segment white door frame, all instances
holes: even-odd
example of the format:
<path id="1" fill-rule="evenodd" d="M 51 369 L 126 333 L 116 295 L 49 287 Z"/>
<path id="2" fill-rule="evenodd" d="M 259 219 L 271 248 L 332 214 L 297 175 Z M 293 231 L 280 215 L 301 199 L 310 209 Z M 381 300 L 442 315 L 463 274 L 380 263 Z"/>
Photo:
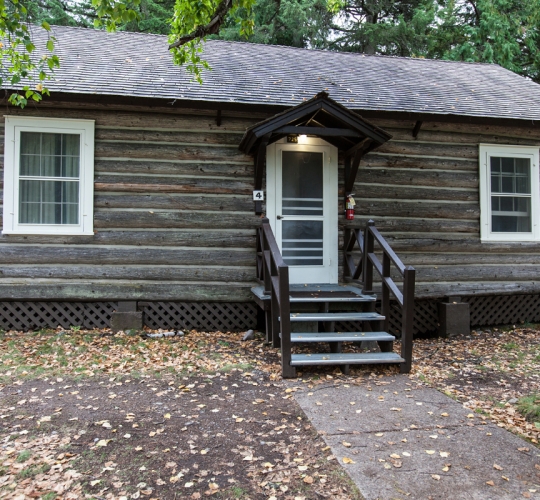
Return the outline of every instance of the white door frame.
<path id="1" fill-rule="evenodd" d="M 338 155 L 337 148 L 318 138 L 299 136 L 298 144 L 294 143 L 287 143 L 286 137 L 267 147 L 266 165 L 267 173 L 267 216 L 281 251 L 282 247 L 281 239 L 281 221 L 277 221 L 277 209 L 281 210 L 281 151 L 295 151 L 318 152 L 323 153 L 323 221 L 323 266 L 289 266 L 289 278 L 291 284 L 318 283 L 338 283 L 338 167 L 337 163 Z"/>

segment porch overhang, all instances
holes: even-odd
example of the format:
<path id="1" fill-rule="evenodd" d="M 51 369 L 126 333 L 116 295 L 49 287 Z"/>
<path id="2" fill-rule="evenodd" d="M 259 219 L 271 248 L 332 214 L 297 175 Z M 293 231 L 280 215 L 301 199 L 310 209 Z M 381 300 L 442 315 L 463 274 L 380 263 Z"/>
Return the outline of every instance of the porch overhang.
<path id="1" fill-rule="evenodd" d="M 266 157 L 266 147 L 270 144 L 290 135 L 305 135 L 320 138 L 337 147 L 339 152 L 343 154 L 345 165 L 345 191 L 348 195 L 352 190 L 360 161 L 363 156 L 391 139 L 391 135 L 330 98 L 326 92 L 321 92 L 311 99 L 261 122 L 247 129 L 238 148 L 245 153 L 254 155 L 255 175 L 254 190 L 262 189 L 263 173 Z M 255 211 L 258 215 L 262 212 L 262 203 L 255 201 Z"/>

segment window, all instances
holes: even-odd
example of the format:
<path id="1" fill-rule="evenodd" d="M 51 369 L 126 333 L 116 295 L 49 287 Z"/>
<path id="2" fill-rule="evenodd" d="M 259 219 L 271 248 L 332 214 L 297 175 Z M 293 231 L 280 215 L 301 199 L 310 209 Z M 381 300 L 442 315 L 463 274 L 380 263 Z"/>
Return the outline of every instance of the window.
<path id="1" fill-rule="evenodd" d="M 66 235 L 93 234 L 93 190 L 94 122 L 90 120 L 57 119 L 7 116 L 5 128 L 4 213 L 3 234 L 51 234 Z"/>
<path id="2" fill-rule="evenodd" d="M 516 146 L 480 145 L 480 191 L 481 213 L 481 240 L 486 241 L 531 241 L 540 240 L 539 223 L 538 219 L 540 183 L 538 171 L 539 153 L 538 147 Z"/>

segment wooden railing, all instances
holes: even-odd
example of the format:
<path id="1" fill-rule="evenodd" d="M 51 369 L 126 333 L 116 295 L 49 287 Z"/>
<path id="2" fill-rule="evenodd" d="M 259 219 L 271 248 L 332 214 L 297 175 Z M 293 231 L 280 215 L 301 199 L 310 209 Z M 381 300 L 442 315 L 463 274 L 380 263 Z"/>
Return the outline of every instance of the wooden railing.
<path id="1" fill-rule="evenodd" d="M 400 305 L 402 310 L 401 333 L 401 357 L 406 360 L 401 366 L 402 373 L 409 373 L 412 363 L 413 341 L 413 327 L 415 280 L 415 269 L 410 266 L 405 266 L 377 229 L 371 219 L 367 224 L 364 233 L 358 229 L 346 229 L 344 245 L 344 277 L 352 281 L 361 282 L 364 294 L 373 294 L 373 269 L 377 271 L 381 279 L 381 313 L 385 318 L 383 322 L 383 330 L 389 332 L 390 300 L 391 294 Z M 391 267 L 392 263 L 403 278 L 403 293 L 398 287 L 391 276 Z M 353 253 L 357 245 L 363 255 L 356 266 Z M 382 252 L 382 264 L 375 252 L 375 241 Z"/>
<path id="2" fill-rule="evenodd" d="M 257 245 L 257 267 L 258 279 L 264 284 L 265 294 L 271 297 L 270 313 L 271 317 L 270 324 L 272 335 L 272 344 L 276 347 L 281 346 L 281 353 L 282 373 L 284 378 L 291 378 L 295 376 L 295 369 L 290 365 L 291 357 L 290 297 L 289 282 L 289 268 L 284 262 L 270 225 L 268 218 L 263 218 L 261 226 L 258 230 Z"/>

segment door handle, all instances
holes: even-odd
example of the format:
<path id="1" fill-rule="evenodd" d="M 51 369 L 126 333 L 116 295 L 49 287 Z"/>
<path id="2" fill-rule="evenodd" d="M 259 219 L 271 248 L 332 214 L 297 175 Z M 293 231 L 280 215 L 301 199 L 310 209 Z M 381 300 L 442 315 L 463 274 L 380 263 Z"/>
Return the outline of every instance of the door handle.
<path id="1" fill-rule="evenodd" d="M 283 216 L 279 215 L 277 215 L 277 219 L 280 220 L 284 218 Z"/>

